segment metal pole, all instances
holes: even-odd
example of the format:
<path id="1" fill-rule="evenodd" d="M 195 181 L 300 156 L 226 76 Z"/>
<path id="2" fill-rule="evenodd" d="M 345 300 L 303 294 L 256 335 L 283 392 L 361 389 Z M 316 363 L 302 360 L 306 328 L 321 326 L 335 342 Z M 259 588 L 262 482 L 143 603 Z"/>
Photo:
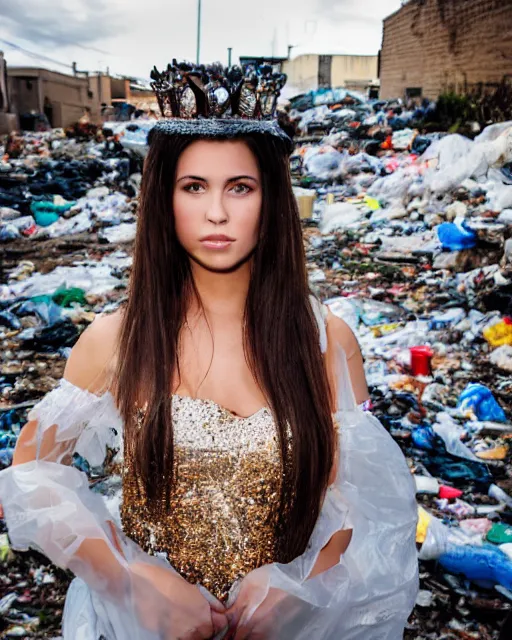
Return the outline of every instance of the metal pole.
<path id="1" fill-rule="evenodd" d="M 198 0 L 198 7 L 197 30 L 197 46 L 196 61 L 198 65 L 200 62 L 200 52 L 201 30 L 201 0 Z"/>
<path id="2" fill-rule="evenodd" d="M 232 47 L 228 47 L 228 67 L 231 67 L 232 57 Z"/>

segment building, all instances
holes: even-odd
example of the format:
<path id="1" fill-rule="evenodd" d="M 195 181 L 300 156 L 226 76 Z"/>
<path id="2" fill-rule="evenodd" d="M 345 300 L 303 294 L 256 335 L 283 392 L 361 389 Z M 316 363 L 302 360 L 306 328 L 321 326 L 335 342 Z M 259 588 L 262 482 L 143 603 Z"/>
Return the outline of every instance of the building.
<path id="1" fill-rule="evenodd" d="M 324 87 L 342 87 L 348 89 L 367 93 L 369 88 L 377 84 L 378 72 L 378 56 L 352 55 L 326 55 L 308 54 L 298 56 L 283 63 L 283 72 L 288 75 L 288 86 L 298 93 L 304 93 Z"/>
<path id="2" fill-rule="evenodd" d="M 7 67 L 2 50 L 0 52 L 0 135 L 9 133 L 17 128 L 18 124 L 16 114 L 12 112 L 12 108 L 9 88 L 8 84 Z"/>
<path id="3" fill-rule="evenodd" d="M 401 9 L 385 19 L 380 64 L 381 98 L 408 97 L 426 97 L 434 99 L 444 92 L 466 93 L 481 83 L 492 86 L 503 81 L 508 74 L 512 80 L 512 0 L 409 0 Z"/>
<path id="4" fill-rule="evenodd" d="M 99 123 L 101 119 L 101 102 L 110 104 L 109 77 L 100 74 L 96 76 L 87 74 L 71 75 L 40 68 L 24 67 L 12 67 L 7 70 L 9 80 L 12 109 L 20 116 L 31 113 L 45 113 L 53 127 L 66 127 L 78 121 L 87 110 L 91 121 Z"/>

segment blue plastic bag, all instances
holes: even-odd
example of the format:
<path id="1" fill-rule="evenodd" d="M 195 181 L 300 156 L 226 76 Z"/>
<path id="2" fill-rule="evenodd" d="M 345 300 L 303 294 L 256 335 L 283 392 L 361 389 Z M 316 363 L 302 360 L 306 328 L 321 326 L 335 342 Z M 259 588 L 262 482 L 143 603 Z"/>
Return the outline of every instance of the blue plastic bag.
<path id="1" fill-rule="evenodd" d="M 456 251 L 473 248 L 477 243 L 477 238 L 476 233 L 466 227 L 462 224 L 452 223 L 447 222 L 440 224 L 437 228 L 438 237 L 444 249 L 451 251 Z"/>
<path id="2" fill-rule="evenodd" d="M 481 384 L 470 383 L 461 394 L 459 400 L 459 408 L 463 411 L 468 410 L 472 410 L 479 420 L 485 421 L 506 422 L 506 417 L 504 412 L 488 388 Z"/>

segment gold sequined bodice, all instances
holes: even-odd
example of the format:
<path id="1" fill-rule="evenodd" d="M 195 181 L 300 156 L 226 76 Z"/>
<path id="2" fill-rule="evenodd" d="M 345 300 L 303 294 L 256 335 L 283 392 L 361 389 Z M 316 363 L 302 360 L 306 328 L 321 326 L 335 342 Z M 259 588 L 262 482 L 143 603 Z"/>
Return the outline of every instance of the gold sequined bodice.
<path id="1" fill-rule="evenodd" d="M 211 401 L 174 396 L 172 403 L 175 450 L 176 479 L 169 510 L 148 508 L 133 471 L 133 462 L 125 448 L 123 476 L 123 499 L 121 514 L 124 532 L 146 551 L 153 554 L 164 552 L 174 568 L 192 583 L 201 583 L 219 599 L 225 601 L 232 583 L 256 568 L 276 560 L 276 527 L 280 504 L 282 469 L 277 430 L 271 412 L 266 408 L 247 418 L 239 418 Z"/>

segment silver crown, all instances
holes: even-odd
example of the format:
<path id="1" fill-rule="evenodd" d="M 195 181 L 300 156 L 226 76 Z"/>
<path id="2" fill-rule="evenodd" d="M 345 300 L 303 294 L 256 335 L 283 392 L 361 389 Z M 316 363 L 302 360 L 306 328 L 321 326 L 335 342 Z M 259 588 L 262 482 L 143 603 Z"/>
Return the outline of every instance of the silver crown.
<path id="1" fill-rule="evenodd" d="M 174 59 L 164 72 L 159 72 L 155 66 L 151 73 L 152 87 L 156 95 L 162 116 L 166 118 L 180 118 L 184 119 L 203 118 L 229 119 L 231 118 L 261 120 L 276 118 L 277 102 L 281 91 L 287 80 L 286 74 L 273 72 L 271 65 L 249 66 L 243 70 L 238 65 L 226 69 L 218 63 L 210 65 L 195 65 L 184 62 L 179 63 Z"/>

